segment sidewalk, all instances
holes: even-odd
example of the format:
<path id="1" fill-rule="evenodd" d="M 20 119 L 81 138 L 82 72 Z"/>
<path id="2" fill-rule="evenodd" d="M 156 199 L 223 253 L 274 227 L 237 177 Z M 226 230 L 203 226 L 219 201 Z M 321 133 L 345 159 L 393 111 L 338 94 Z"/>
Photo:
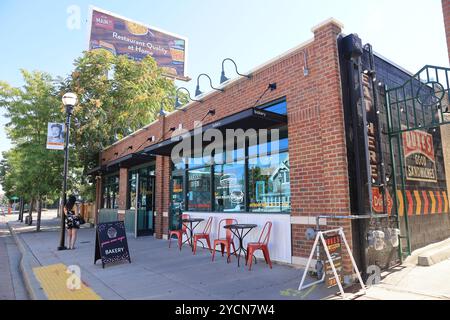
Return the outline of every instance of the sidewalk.
<path id="1" fill-rule="evenodd" d="M 381 283 L 369 288 L 364 296 L 359 297 L 358 300 L 450 300 L 450 258 L 434 265 L 425 267 L 418 265 L 418 257 L 433 251 L 435 247 L 443 248 L 450 251 L 450 242 L 447 240 L 440 243 L 434 244 L 416 251 L 405 261 L 403 265 L 390 270 L 384 274 Z"/>
<path id="2" fill-rule="evenodd" d="M 19 264 L 21 256 L 19 251 L 11 235 L 5 222 L 5 217 L 0 214 L 0 289 L 0 300 L 27 300 L 28 298 L 19 268 Z"/>
<path id="3" fill-rule="evenodd" d="M 258 262 L 250 272 L 242 265 L 239 269 L 234 258 L 230 264 L 226 264 L 226 259 L 216 255 L 216 262 L 211 262 L 211 254 L 205 250 L 199 250 L 195 256 L 191 252 L 189 247 L 184 247 L 181 253 L 175 246 L 169 249 L 167 240 L 157 240 L 152 237 L 133 238 L 129 236 L 128 241 L 132 263 L 109 265 L 102 269 L 100 261 L 94 266 L 95 233 L 93 228 L 80 228 L 76 250 L 64 251 L 57 251 L 59 233 L 55 219 L 43 221 L 43 232 L 29 232 L 34 229 L 14 221 L 9 223 L 41 266 L 52 266 L 58 264 L 81 266 L 81 281 L 103 299 L 184 299 L 195 300 L 199 299 L 212 300 L 228 299 L 232 300 L 267 299 L 284 300 L 323 299 L 336 295 L 337 289 L 327 289 L 321 285 L 303 293 L 297 291 L 302 271 L 288 266 L 274 265 L 272 270 L 263 262 Z"/>
<path id="4" fill-rule="evenodd" d="M 95 228 L 83 228 L 79 230 L 76 251 L 56 251 L 59 240 L 59 221 L 49 212 L 43 218 L 42 232 L 36 234 L 34 225 L 30 227 L 15 221 L 17 218 L 9 217 L 9 225 L 14 229 L 24 248 L 29 251 L 33 261 L 26 274 L 36 276 L 36 267 L 45 266 L 49 269 L 60 268 L 61 264 L 66 266 L 76 265 L 81 268 L 81 279 L 86 286 L 103 299 L 161 299 L 218 300 L 222 299 L 237 300 L 255 299 L 268 300 L 310 300 L 327 299 L 340 300 L 337 288 L 326 289 L 324 285 L 319 285 L 300 292 L 297 289 L 303 270 L 275 264 L 271 271 L 264 262 L 258 262 L 250 273 L 245 267 L 238 268 L 234 258 L 230 264 L 226 264 L 226 259 L 218 255 L 216 261 L 211 263 L 211 253 L 200 249 L 195 257 L 187 246 L 180 252 L 175 246 L 169 250 L 167 240 L 157 240 L 152 237 L 143 237 L 136 239 L 129 235 L 128 240 L 132 263 L 109 265 L 102 269 L 100 261 L 94 266 Z M 347 298 L 358 300 L 450 300 L 450 259 L 429 267 L 420 267 L 410 261 L 384 274 L 381 283 L 369 288 L 365 294 L 360 293 L 353 296 L 347 293 Z M 42 291 L 38 282 L 34 278 L 35 290 Z M 55 297 L 54 291 L 51 296 Z"/>

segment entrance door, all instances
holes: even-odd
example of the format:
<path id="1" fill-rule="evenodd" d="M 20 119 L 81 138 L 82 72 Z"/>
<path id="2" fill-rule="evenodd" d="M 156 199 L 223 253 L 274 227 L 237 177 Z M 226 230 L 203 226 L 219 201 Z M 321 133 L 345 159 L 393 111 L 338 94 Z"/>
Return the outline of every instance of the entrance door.
<path id="1" fill-rule="evenodd" d="M 154 213 L 155 177 L 143 175 L 139 177 L 138 188 L 137 211 L 137 236 L 144 236 L 153 235 L 154 229 Z"/>

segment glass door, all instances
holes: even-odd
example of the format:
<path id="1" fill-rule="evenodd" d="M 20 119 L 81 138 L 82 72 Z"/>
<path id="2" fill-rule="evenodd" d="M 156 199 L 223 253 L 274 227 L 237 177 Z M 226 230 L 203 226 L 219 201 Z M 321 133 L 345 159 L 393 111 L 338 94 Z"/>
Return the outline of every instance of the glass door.
<path id="1" fill-rule="evenodd" d="M 154 225 L 154 213 L 155 177 L 150 175 L 140 174 L 138 180 L 137 212 L 137 236 L 144 236 L 153 235 Z"/>

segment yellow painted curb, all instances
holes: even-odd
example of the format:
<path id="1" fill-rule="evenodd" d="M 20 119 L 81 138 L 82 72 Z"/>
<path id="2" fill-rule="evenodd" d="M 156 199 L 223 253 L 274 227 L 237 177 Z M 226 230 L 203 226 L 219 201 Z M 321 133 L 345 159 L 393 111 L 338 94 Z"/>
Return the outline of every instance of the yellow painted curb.
<path id="1" fill-rule="evenodd" d="M 33 272 L 40 283 L 49 300 L 101 300 L 100 296 L 96 294 L 93 290 L 85 285 L 76 274 L 69 271 L 66 265 L 62 264 L 56 264 L 48 266 L 33 268 Z"/>

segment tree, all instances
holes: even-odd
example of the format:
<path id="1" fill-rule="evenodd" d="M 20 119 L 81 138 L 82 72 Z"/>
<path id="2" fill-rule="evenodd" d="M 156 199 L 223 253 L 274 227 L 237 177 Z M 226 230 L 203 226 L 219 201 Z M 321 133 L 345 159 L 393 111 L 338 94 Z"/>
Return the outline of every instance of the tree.
<path id="1" fill-rule="evenodd" d="M 84 172 L 98 165 L 100 151 L 156 119 L 162 103 L 165 110 L 173 110 L 172 100 L 176 89 L 172 81 L 162 75 L 162 70 L 150 56 L 139 62 L 134 61 L 124 56 L 116 56 L 106 50 L 100 49 L 86 52 L 76 61 L 74 70 L 65 83 L 60 94 L 71 91 L 77 94 L 79 101 L 73 112 L 74 124 L 71 135 L 75 149 L 76 160 Z M 80 183 L 85 189 L 85 197 L 94 196 L 93 188 L 86 188 L 89 184 L 86 177 L 82 174 Z"/>
<path id="2" fill-rule="evenodd" d="M 97 164 L 98 159 L 94 154 L 152 121 L 156 118 L 160 108 L 160 103 L 164 100 L 165 110 L 172 110 L 172 104 L 164 98 L 170 95 L 173 96 L 175 88 L 172 82 L 164 77 L 153 59 L 149 57 L 138 63 L 124 56 L 115 56 L 106 50 L 101 49 L 93 51 L 85 52 L 83 56 L 75 61 L 75 69 L 72 74 L 67 80 L 65 91 L 71 90 L 79 96 L 79 102 L 74 111 L 74 122 L 76 123 L 74 132 L 75 142 L 79 157 L 83 164 L 89 167 Z"/>
<path id="3" fill-rule="evenodd" d="M 46 149 L 47 122 L 64 122 L 65 110 L 60 100 L 64 93 L 71 91 L 77 94 L 79 101 L 73 111 L 73 124 L 71 128 L 71 138 L 68 180 L 68 192 L 80 195 L 88 201 L 94 198 L 94 188 L 85 175 L 86 171 L 98 165 L 100 151 L 120 139 L 156 119 L 161 106 L 166 110 L 172 110 L 175 87 L 172 81 L 162 76 L 162 71 L 150 56 L 139 62 L 134 61 L 124 56 L 115 56 L 105 50 L 100 49 L 84 53 L 74 64 L 74 70 L 67 79 L 55 82 L 48 73 L 40 72 L 29 72 L 22 70 L 25 86 L 16 89 L 5 82 L 0 81 L 0 107 L 6 108 L 6 116 L 11 121 L 6 125 L 7 134 L 15 146 L 4 155 L 5 161 L 0 167 L 0 182 L 7 195 L 15 194 L 30 202 L 30 211 L 34 201 L 38 200 L 38 209 L 44 199 L 55 199 L 60 192 L 62 183 L 63 152 Z M 180 100 L 186 101 L 184 94 Z"/>
<path id="4" fill-rule="evenodd" d="M 61 185 L 62 162 L 63 156 L 61 151 L 46 150 L 47 122 L 62 121 L 61 103 L 58 99 L 58 92 L 50 75 L 42 72 L 29 72 L 22 70 L 25 85 L 21 88 L 14 88 L 4 82 L 0 82 L 0 107 L 4 107 L 6 111 L 5 116 L 10 120 L 6 126 L 6 131 L 13 144 L 14 148 L 3 155 L 6 161 L 2 166 L 4 173 L 2 179 L 2 185 L 8 197 L 13 193 L 29 200 L 29 215 L 31 216 L 35 201 L 38 205 L 38 209 L 42 207 L 42 201 L 47 199 L 56 197 Z M 38 216 L 38 224 L 40 219 L 40 210 Z"/>

